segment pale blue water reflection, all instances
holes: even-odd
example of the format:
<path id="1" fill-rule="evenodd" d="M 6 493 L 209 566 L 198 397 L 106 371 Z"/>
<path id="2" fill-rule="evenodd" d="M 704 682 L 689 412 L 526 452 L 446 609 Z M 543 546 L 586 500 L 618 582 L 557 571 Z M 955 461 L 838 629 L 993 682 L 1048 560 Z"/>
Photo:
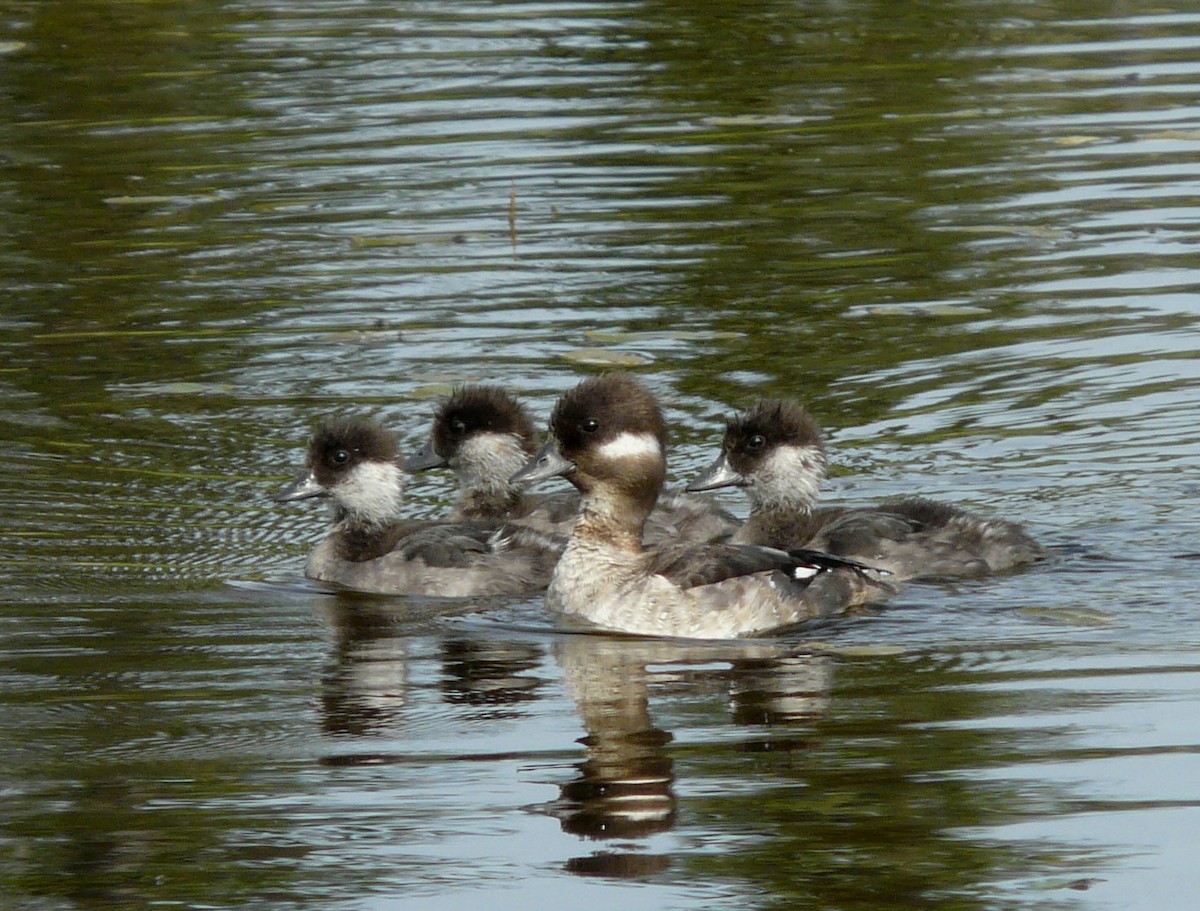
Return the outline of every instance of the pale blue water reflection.
<path id="1" fill-rule="evenodd" d="M 1200 17 L 1183 3 L 681 4 L 390 4 L 241 0 L 217 6 L 41 0 L 11 3 L 0 20 L 0 327 L 0 437 L 5 441 L 0 751 L 0 881 L 17 908 L 532 906 L 926 908 L 1187 908 L 1195 891 L 1198 660 L 1197 429 Z M 868 500 L 917 491 L 1026 520 L 1055 551 L 1046 568 L 983 582 L 913 588 L 887 609 L 767 643 L 697 647 L 556 634 L 535 599 L 484 605 L 444 618 L 436 606 L 328 596 L 297 577 L 322 519 L 266 499 L 294 467 L 311 421 L 330 410 L 368 409 L 417 441 L 439 392 L 462 380 L 499 379 L 545 414 L 559 391 L 604 365 L 632 364 L 663 397 L 676 434 L 670 474 L 681 480 L 707 464 L 725 413 L 762 395 L 800 395 L 827 427 L 835 468 L 828 499 Z M 450 481 L 423 477 L 410 490 L 416 513 L 441 511 Z"/>

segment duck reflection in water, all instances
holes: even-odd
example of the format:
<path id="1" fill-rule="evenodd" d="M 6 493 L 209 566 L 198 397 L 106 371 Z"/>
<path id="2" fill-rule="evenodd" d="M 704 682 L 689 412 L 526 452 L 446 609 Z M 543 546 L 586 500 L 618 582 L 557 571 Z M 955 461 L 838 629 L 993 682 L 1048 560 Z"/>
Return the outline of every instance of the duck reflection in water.
<path id="1" fill-rule="evenodd" d="M 832 687 L 834 660 L 830 655 L 813 655 L 749 658 L 734 662 L 731 674 L 731 699 L 734 723 L 746 726 L 775 726 L 823 717 L 828 711 Z M 759 743 L 758 749 L 780 751 L 798 746 L 796 742 L 775 735 Z M 747 749 L 755 749 L 754 745 L 747 743 Z"/>
<path id="2" fill-rule="evenodd" d="M 445 614 L 443 604 L 431 602 L 423 619 L 419 600 L 409 600 L 400 615 L 389 600 L 342 591 L 323 610 L 324 618 L 334 632 L 335 644 L 331 663 L 324 676 L 321 696 L 323 733 L 348 738 L 388 736 L 402 726 L 409 699 L 410 675 L 413 663 L 424 656 L 412 654 L 413 636 Z M 528 674 L 544 660 L 544 649 L 534 643 L 488 635 L 440 637 L 441 691 L 444 702 L 469 708 L 477 720 L 520 717 L 524 712 L 522 706 L 536 698 L 541 679 Z M 326 764 L 343 765 L 389 761 L 386 755 L 364 752 L 359 744 L 353 750 L 325 758 Z"/>
<path id="3" fill-rule="evenodd" d="M 409 666 L 406 639 L 397 635 L 395 615 L 382 610 L 372 610 L 373 601 L 370 596 L 338 593 L 323 610 L 324 618 L 333 629 L 335 638 L 333 659 L 323 676 L 321 694 L 323 734 L 345 737 L 358 737 L 393 728 L 400 723 L 405 708 Z M 328 761 L 339 764 L 332 756 Z"/>
<path id="4" fill-rule="evenodd" d="M 515 639 L 507 640 L 490 635 L 486 637 L 455 636 L 444 640 L 440 646 L 444 678 L 441 685 L 444 700 L 451 704 L 469 706 L 477 710 L 476 717 L 501 719 L 518 717 L 524 714 L 521 707 L 536 699 L 542 680 L 535 673 L 545 654 L 541 648 L 528 642 Z"/>
<path id="5" fill-rule="evenodd" d="M 561 636 L 552 648 L 587 733 L 581 740 L 586 758 L 575 766 L 577 776 L 561 786 L 559 799 L 541 808 L 559 820 L 564 832 L 599 841 L 646 839 L 672 830 L 677 817 L 672 734 L 656 725 L 650 711 L 651 687 L 656 697 L 694 697 L 698 690 L 731 699 L 734 720 L 742 724 L 773 725 L 820 716 L 828 705 L 833 666 L 827 657 L 797 656 L 782 643 L 745 641 L 703 644 L 582 634 Z M 582 875 L 635 878 L 667 869 L 671 856 L 633 850 L 601 851 L 567 861 L 567 870 Z M 805 743 L 798 739 L 773 736 L 749 738 L 744 746 L 750 751 L 797 749 Z"/>

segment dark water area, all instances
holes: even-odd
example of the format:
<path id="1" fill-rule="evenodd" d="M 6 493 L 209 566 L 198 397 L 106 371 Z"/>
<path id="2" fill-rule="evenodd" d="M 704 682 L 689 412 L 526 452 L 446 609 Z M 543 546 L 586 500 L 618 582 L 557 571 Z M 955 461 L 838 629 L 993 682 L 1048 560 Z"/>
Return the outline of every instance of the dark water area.
<path id="1" fill-rule="evenodd" d="M 1200 13 L 1184 2 L 526 3 L 12 1 L 0 6 L 0 477 L 0 887 L 10 908 L 468 908 L 1189 909 L 1200 886 L 1200 623 L 1200 473 Z M 1052 551 L 1046 565 L 989 580 L 912 586 L 882 609 L 758 642 L 685 644 L 558 632 L 536 597 L 455 606 L 325 592 L 301 579 L 304 555 L 325 527 L 321 510 L 271 503 L 320 415 L 370 412 L 416 444 L 440 394 L 467 380 L 504 383 L 542 416 L 579 377 L 615 367 L 636 371 L 660 396 L 672 425 L 671 480 L 691 478 L 712 458 L 727 414 L 764 396 L 800 397 L 825 426 L 834 467 L 827 502 L 866 502 L 916 492 L 1024 521 Z M 422 475 L 409 488 L 413 514 L 438 515 L 454 494 L 450 478 Z"/>

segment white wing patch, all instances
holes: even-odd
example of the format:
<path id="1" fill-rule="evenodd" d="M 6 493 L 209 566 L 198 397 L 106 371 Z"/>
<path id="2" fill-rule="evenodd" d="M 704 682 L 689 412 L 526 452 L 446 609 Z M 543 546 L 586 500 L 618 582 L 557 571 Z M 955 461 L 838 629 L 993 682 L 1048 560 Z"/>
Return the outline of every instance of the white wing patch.
<path id="1" fill-rule="evenodd" d="M 663 454 L 661 447 L 656 437 L 652 434 L 623 432 L 611 440 L 603 444 L 597 451 L 599 455 L 605 458 L 618 459 L 641 457 L 659 457 Z"/>

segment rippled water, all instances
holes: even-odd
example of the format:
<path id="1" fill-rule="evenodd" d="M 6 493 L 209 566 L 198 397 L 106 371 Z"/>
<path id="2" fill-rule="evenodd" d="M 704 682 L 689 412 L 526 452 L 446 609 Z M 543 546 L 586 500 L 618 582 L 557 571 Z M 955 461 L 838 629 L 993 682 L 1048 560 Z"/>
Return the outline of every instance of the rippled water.
<path id="1" fill-rule="evenodd" d="M 1199 882 L 1192 856 L 1200 824 L 1200 627 L 1196 626 L 1200 347 L 1200 16 L 1187 3 L 425 3 L 235 0 L 221 4 L 15 0 L 0 15 L 0 439 L 4 440 L 0 688 L 0 884 L 17 909 L 148 907 L 487 907 L 1191 908 Z M 320 414 L 365 409 L 417 441 L 438 395 L 461 380 L 497 380 L 523 395 L 541 415 L 577 377 L 611 365 L 638 370 L 662 397 L 674 429 L 671 475 L 684 479 L 708 462 L 726 414 L 760 396 L 800 396 L 826 426 L 836 467 L 828 499 L 865 502 L 913 490 L 1026 521 L 1054 552 L 1036 571 L 953 586 L 915 586 L 884 610 L 763 643 L 694 646 L 556 633 L 535 599 L 471 606 L 451 616 L 393 599 L 328 596 L 298 576 L 324 517 L 268 501 L 299 461 L 303 437 Z M 411 489 L 414 512 L 436 513 L 452 493 L 449 478 L 423 478 Z"/>

